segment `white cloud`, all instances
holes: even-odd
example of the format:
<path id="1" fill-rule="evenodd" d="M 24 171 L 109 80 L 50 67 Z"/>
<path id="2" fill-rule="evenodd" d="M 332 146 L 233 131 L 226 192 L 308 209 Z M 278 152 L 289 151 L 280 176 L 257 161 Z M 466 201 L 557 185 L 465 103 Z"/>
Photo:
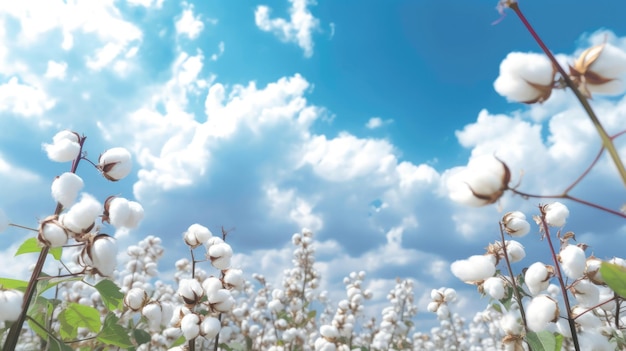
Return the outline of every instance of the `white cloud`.
<path id="1" fill-rule="evenodd" d="M 164 0 L 126 0 L 127 3 L 132 6 L 142 6 L 148 8 L 152 7 L 161 8 Z"/>
<path id="2" fill-rule="evenodd" d="M 276 18 L 270 19 L 270 8 L 266 6 L 258 6 L 255 12 L 255 22 L 258 28 L 264 31 L 274 33 L 281 41 L 297 43 L 299 47 L 303 49 L 306 57 L 312 56 L 313 52 L 313 43 L 312 36 L 313 32 L 319 29 L 319 20 L 313 16 L 307 7 L 313 2 L 306 0 L 289 0 L 291 4 L 289 11 L 290 15 L 289 21 L 282 18 Z"/>
<path id="3" fill-rule="evenodd" d="M 217 61 L 218 58 L 222 56 L 225 50 L 225 45 L 223 41 L 220 41 L 219 45 L 218 43 L 218 53 L 211 55 L 211 60 L 213 61 Z"/>
<path id="4" fill-rule="evenodd" d="M 58 79 L 62 80 L 64 79 L 66 75 L 67 67 L 68 66 L 66 62 L 58 62 L 50 60 L 49 59 L 46 72 L 44 76 L 47 78 L 52 79 Z"/>
<path id="5" fill-rule="evenodd" d="M 46 93 L 41 89 L 37 87 L 20 83 L 16 77 L 12 77 L 7 83 L 0 85 L 0 111 L 6 111 L 27 117 L 40 116 L 55 105 L 55 100 L 48 97 Z"/>
<path id="6" fill-rule="evenodd" d="M 384 125 L 392 123 L 394 121 L 391 119 L 383 120 L 382 118 L 378 117 L 371 117 L 366 124 L 367 129 L 376 129 L 381 127 Z"/>
<path id="7" fill-rule="evenodd" d="M 16 19 L 20 22 L 19 42 L 21 46 L 29 46 L 35 44 L 41 35 L 54 29 L 60 30 L 63 35 L 63 42 L 58 44 L 65 50 L 70 50 L 74 44 L 73 35 L 78 32 L 95 34 L 98 39 L 105 43 L 104 47 L 98 48 L 95 56 L 87 56 L 87 61 L 98 70 L 110 63 L 126 50 L 131 42 L 141 40 L 143 34 L 135 25 L 123 19 L 113 0 L 80 2 L 67 2 L 59 0 L 43 1 L 34 1 L 4 2 L 0 3 L 0 13 L 4 13 Z"/>
<path id="8" fill-rule="evenodd" d="M 313 206 L 309 201 L 297 196 L 295 189 L 285 190 L 280 190 L 274 185 L 268 185 L 265 190 L 271 209 L 272 214 L 279 220 L 284 220 L 285 215 L 300 228 L 307 228 L 315 232 L 321 230 L 323 226 L 323 220 L 313 212 Z"/>
<path id="9" fill-rule="evenodd" d="M 186 5 L 186 7 L 183 11 L 181 16 L 175 23 L 176 31 L 178 35 L 186 35 L 190 39 L 196 39 L 204 28 L 204 23 L 201 21 L 199 16 L 194 16 L 193 9 L 193 5 Z"/>

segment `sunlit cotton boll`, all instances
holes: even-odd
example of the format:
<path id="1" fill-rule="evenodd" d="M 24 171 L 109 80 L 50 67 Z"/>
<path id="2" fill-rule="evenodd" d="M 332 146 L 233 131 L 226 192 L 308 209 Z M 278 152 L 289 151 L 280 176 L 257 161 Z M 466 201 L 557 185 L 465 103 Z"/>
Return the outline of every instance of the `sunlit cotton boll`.
<path id="1" fill-rule="evenodd" d="M 22 292 L 17 290 L 4 290 L 0 289 L 0 322 L 5 321 L 12 322 L 17 320 L 23 308 L 21 308 L 24 296 Z"/>
<path id="2" fill-rule="evenodd" d="M 120 228 L 124 226 L 128 220 L 131 211 L 130 210 L 129 202 L 127 199 L 120 197 L 113 196 L 108 198 L 105 202 L 104 206 L 107 217 L 108 222 L 116 228 Z"/>
<path id="3" fill-rule="evenodd" d="M 496 202 L 502 195 L 507 188 L 510 180 L 510 172 L 506 164 L 491 155 L 483 155 L 471 159 L 466 167 L 459 171 L 450 175 L 447 182 L 449 197 L 454 201 L 465 205 L 478 207 L 490 204 Z"/>
<path id="4" fill-rule="evenodd" d="M 178 293 L 183 299 L 185 303 L 189 305 L 193 305 L 197 304 L 204 295 L 204 290 L 199 282 L 195 279 L 182 279 L 179 283 Z"/>
<path id="5" fill-rule="evenodd" d="M 192 248 L 196 247 L 207 242 L 212 236 L 211 231 L 207 228 L 201 225 L 196 223 L 191 225 L 183 235 L 183 238 L 186 244 Z"/>
<path id="6" fill-rule="evenodd" d="M 598 286 L 585 279 L 579 281 L 570 289 L 573 293 L 577 300 L 578 304 L 584 307 L 591 307 L 597 305 L 600 301 L 600 292 Z"/>
<path id="7" fill-rule="evenodd" d="M 540 262 L 535 262 L 526 270 L 525 277 L 525 282 L 531 294 L 535 295 L 548 288 L 550 279 L 553 276 L 546 266 L 546 265 Z"/>
<path id="8" fill-rule="evenodd" d="M 200 331 L 200 318 L 196 313 L 191 313 L 186 315 L 181 319 L 180 326 L 182 332 L 186 340 L 191 340 L 195 338 L 199 335 Z"/>
<path id="9" fill-rule="evenodd" d="M 130 212 L 126 222 L 123 226 L 129 229 L 133 229 L 137 227 L 144 217 L 144 210 L 141 204 L 137 202 L 133 201 L 129 201 L 129 208 Z"/>
<path id="10" fill-rule="evenodd" d="M 608 43 L 604 43 L 592 47 L 584 51 L 578 58 L 574 64 L 572 69 L 574 77 L 579 79 L 585 85 L 580 88 L 591 93 L 614 95 L 623 93 L 625 87 L 623 79 L 626 72 L 626 52 Z"/>
<path id="11" fill-rule="evenodd" d="M 79 135 L 71 131 L 65 130 L 57 133 L 53 138 L 52 144 L 43 144 L 43 147 L 46 152 L 49 159 L 56 162 L 67 162 L 75 160 L 79 155 L 81 147 L 79 143 Z"/>
<path id="12" fill-rule="evenodd" d="M 93 268 L 97 269 L 98 273 L 103 276 L 111 276 L 116 268 L 117 262 L 117 246 L 115 242 L 115 239 L 105 234 L 99 234 L 94 239 L 90 249 L 92 264 Z"/>
<path id="13" fill-rule="evenodd" d="M 509 101 L 528 103 L 542 102 L 548 99 L 551 95 L 555 72 L 552 63 L 544 54 L 512 52 L 503 60 L 500 66 L 500 73 L 494 83 L 494 87 L 497 93 L 505 97 Z"/>
<path id="14" fill-rule="evenodd" d="M 488 278 L 493 276 L 495 273 L 495 258 L 491 255 L 474 255 L 465 260 L 460 260 L 456 261 L 451 264 L 451 270 L 454 275 L 461 280 L 467 283 L 471 283 L 483 281 Z"/>
<path id="15" fill-rule="evenodd" d="M 606 351 L 612 351 L 616 350 L 615 345 L 611 344 L 607 338 L 603 335 L 596 331 L 592 330 L 586 330 L 578 334 L 578 338 L 581 350 Z"/>
<path id="16" fill-rule="evenodd" d="M 67 172 L 55 178 L 51 186 L 51 194 L 55 201 L 67 208 L 73 205 L 76 200 L 79 191 L 83 188 L 84 184 L 83 180 L 75 173 Z"/>
<path id="17" fill-rule="evenodd" d="M 509 212 L 504 215 L 502 219 L 502 223 L 504 226 L 506 232 L 510 235 L 514 237 L 522 237 L 526 235 L 530 230 L 530 222 L 526 221 L 526 217 L 523 212 L 517 211 Z"/>
<path id="18" fill-rule="evenodd" d="M 79 202 L 73 205 L 68 212 L 63 215 L 61 222 L 67 229 L 75 233 L 85 233 L 90 231 L 99 215 L 103 212 L 102 205 L 92 196 L 86 193 L 83 193 Z"/>
<path id="19" fill-rule="evenodd" d="M 52 248 L 60 247 L 66 244 L 68 240 L 68 234 L 65 228 L 64 229 L 54 216 L 52 216 L 42 221 L 38 236 L 38 240 L 39 242 Z"/>
<path id="20" fill-rule="evenodd" d="M 567 245 L 559 254 L 560 262 L 564 272 L 568 277 L 574 280 L 580 278 L 583 274 L 585 270 L 586 264 L 586 259 L 584 251 L 579 247 L 575 245 Z"/>
<path id="21" fill-rule="evenodd" d="M 545 295 L 539 295 L 534 297 L 526 308 L 527 324 L 530 330 L 537 332 L 544 330 L 550 322 L 555 322 L 558 318 L 559 313 L 557 303 L 555 300 Z"/>
<path id="22" fill-rule="evenodd" d="M 517 241 L 513 240 L 507 240 L 506 243 L 506 250 L 508 258 L 511 263 L 515 263 L 520 261 L 524 259 L 526 255 L 525 250 L 522 244 Z"/>
<path id="23" fill-rule="evenodd" d="M 124 298 L 124 305 L 128 307 L 131 310 L 136 312 L 142 309 L 148 301 L 149 299 L 147 292 L 141 288 L 131 288 L 126 294 Z"/>
<path id="24" fill-rule="evenodd" d="M 212 245 L 209 248 L 207 252 L 207 256 L 211 261 L 212 265 L 216 268 L 221 270 L 225 270 L 229 268 L 231 260 L 233 253 L 231 246 L 223 242 L 218 244 Z"/>
<path id="25" fill-rule="evenodd" d="M 567 207 L 563 204 L 559 202 L 556 202 L 542 206 L 542 210 L 545 215 L 545 219 L 548 225 L 555 227 L 561 227 L 565 225 L 567 217 L 569 216 L 569 211 Z"/>
<path id="26" fill-rule="evenodd" d="M 111 181 L 117 181 L 122 179 L 129 175 L 132 169 L 131 153 L 126 149 L 121 147 L 117 147 L 108 150 L 101 154 L 99 158 L 98 167 L 105 178 Z"/>
<path id="27" fill-rule="evenodd" d="M 484 281 L 483 285 L 483 289 L 485 293 L 486 293 L 493 298 L 497 300 L 504 298 L 505 292 L 504 281 L 499 277 L 490 277 Z"/>
<path id="28" fill-rule="evenodd" d="M 219 332 L 221 328 L 221 322 L 216 318 L 208 316 L 205 316 L 202 322 L 200 327 L 201 329 L 201 333 L 205 338 L 209 339 L 213 339 Z"/>

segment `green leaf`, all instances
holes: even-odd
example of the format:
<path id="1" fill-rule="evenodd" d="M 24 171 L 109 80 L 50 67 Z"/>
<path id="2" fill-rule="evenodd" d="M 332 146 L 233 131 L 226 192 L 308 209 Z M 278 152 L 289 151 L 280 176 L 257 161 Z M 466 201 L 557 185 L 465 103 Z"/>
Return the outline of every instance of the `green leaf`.
<path id="1" fill-rule="evenodd" d="M 121 309 L 123 303 L 124 295 L 121 291 L 119 287 L 111 280 L 105 279 L 96 284 L 95 287 L 100 294 L 104 304 L 111 311 L 118 309 Z"/>
<path id="2" fill-rule="evenodd" d="M 139 345 L 150 342 L 151 340 L 151 335 L 147 332 L 141 329 L 137 329 L 133 330 L 133 337 L 137 343 Z"/>
<path id="3" fill-rule="evenodd" d="M 80 276 L 71 276 L 59 277 L 45 276 L 43 273 L 40 278 L 37 286 L 37 290 L 38 294 L 40 294 L 62 283 L 66 282 L 75 281 L 79 281 L 84 278 Z"/>
<path id="4" fill-rule="evenodd" d="M 5 278 L 0 278 L 0 287 L 2 287 L 6 289 L 15 289 L 23 291 L 25 291 L 28 285 L 28 283 L 29 282 L 20 280 Z"/>
<path id="5" fill-rule="evenodd" d="M 62 338 L 76 338 L 77 334 L 77 330 L 80 326 L 86 328 L 93 332 L 98 332 L 101 327 L 100 314 L 98 310 L 92 307 L 75 303 L 70 303 L 59 313 L 58 320 L 60 323 L 60 334 Z"/>
<path id="6" fill-rule="evenodd" d="M 534 351 L 560 351 L 561 348 L 560 345 L 562 342 L 562 336 L 557 341 L 557 337 L 552 333 L 548 331 L 542 331 L 540 332 L 529 332 L 526 337 L 526 339 L 530 347 Z"/>
<path id="7" fill-rule="evenodd" d="M 180 336 L 171 346 L 172 347 L 180 346 L 186 342 L 186 340 L 184 336 Z"/>
<path id="8" fill-rule="evenodd" d="M 16 256 L 27 253 L 36 253 L 41 252 L 42 248 L 39 244 L 37 238 L 31 237 L 22 243 L 18 249 L 15 255 Z M 55 248 L 51 248 L 48 253 L 52 255 L 56 260 L 60 260 L 62 253 L 62 247 Z"/>
<path id="9" fill-rule="evenodd" d="M 106 344 L 106 345 L 110 345 L 117 346 L 124 349 L 128 349 L 133 346 L 133 345 L 129 337 L 128 332 L 125 328 L 118 324 L 119 318 L 114 315 L 113 313 L 109 313 L 106 317 L 102 329 L 98 335 L 97 340 Z"/>
<path id="10" fill-rule="evenodd" d="M 606 262 L 602 262 L 599 270 L 602 277 L 609 287 L 617 294 L 623 298 L 626 298 L 626 268 L 618 265 Z"/>

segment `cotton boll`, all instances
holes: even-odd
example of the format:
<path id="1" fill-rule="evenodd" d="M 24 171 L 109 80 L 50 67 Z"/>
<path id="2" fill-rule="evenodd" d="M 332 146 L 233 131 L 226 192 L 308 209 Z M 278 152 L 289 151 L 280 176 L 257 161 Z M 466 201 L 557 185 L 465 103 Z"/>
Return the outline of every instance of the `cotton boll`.
<path id="1" fill-rule="evenodd" d="M 104 206 L 107 217 L 108 222 L 116 228 L 118 229 L 124 227 L 130 216 L 131 211 L 130 209 L 129 202 L 127 199 L 120 197 L 109 197 L 105 202 Z"/>
<path id="2" fill-rule="evenodd" d="M 130 174 L 132 167 L 131 155 L 129 151 L 121 147 L 117 147 L 108 150 L 99 156 L 98 169 L 100 169 L 105 178 L 111 181 L 117 181 L 123 179 Z"/>
<path id="3" fill-rule="evenodd" d="M 556 202 L 542 206 L 542 211 L 545 215 L 545 220 L 549 226 L 557 227 L 561 227 L 565 225 L 567 217 L 569 216 L 569 211 L 566 206 L 559 202 Z"/>
<path id="4" fill-rule="evenodd" d="M 497 93 L 511 101 L 527 103 L 543 102 L 550 97 L 552 90 L 555 73 L 553 66 L 549 59 L 544 54 L 512 52 L 501 62 L 499 75 L 494 83 L 494 87 Z"/>
<path id="5" fill-rule="evenodd" d="M 83 193 L 79 202 L 73 205 L 68 212 L 63 215 L 62 223 L 66 228 L 74 233 L 80 234 L 89 232 L 93 227 L 97 218 L 103 211 L 102 205 L 92 196 L 86 193 Z"/>
<path id="6" fill-rule="evenodd" d="M 92 266 L 96 269 L 99 274 L 103 276 L 111 276 L 116 268 L 117 262 L 117 246 L 115 242 L 115 239 L 105 234 L 99 234 L 94 239 L 89 252 L 91 255 Z"/>
<path id="7" fill-rule="evenodd" d="M 22 292 L 17 290 L 6 290 L 0 289 L 0 322 L 6 321 L 11 322 L 16 321 L 19 317 L 22 311 L 22 304 L 24 296 Z"/>
<path id="8" fill-rule="evenodd" d="M 221 270 L 225 270 L 230 267 L 230 263 L 233 253 L 231 246 L 224 242 L 218 243 L 220 244 L 211 245 L 207 251 L 207 256 L 211 261 L 212 265 L 216 268 Z"/>
<path id="9" fill-rule="evenodd" d="M 213 339 L 219 332 L 221 328 L 221 323 L 218 319 L 213 317 L 205 316 L 201 324 L 201 333 L 205 338 L 209 339 Z"/>
<path id="10" fill-rule="evenodd" d="M 611 344 L 607 338 L 601 334 L 596 331 L 590 330 L 586 330 L 578 334 L 579 345 L 581 350 L 606 351 L 615 351 L 615 345 Z"/>
<path id="11" fill-rule="evenodd" d="M 585 270 L 586 264 L 586 259 L 584 251 L 579 247 L 575 245 L 568 245 L 559 253 L 559 257 L 563 271 L 565 275 L 574 280 L 580 278 L 583 274 Z"/>
<path id="12" fill-rule="evenodd" d="M 537 332 L 544 330 L 550 322 L 555 322 L 558 318 L 559 312 L 557 302 L 553 299 L 545 295 L 538 295 L 532 299 L 526 309 L 527 323 L 530 330 Z"/>
<path id="13" fill-rule="evenodd" d="M 506 232 L 510 235 L 514 237 L 522 237 L 526 235 L 530 230 L 530 225 L 528 221 L 526 221 L 526 216 L 522 212 L 518 211 L 509 212 L 503 216 L 502 221 Z"/>
<path id="14" fill-rule="evenodd" d="M 194 339 L 200 334 L 200 320 L 199 315 L 192 313 L 186 315 L 181 319 L 180 326 L 182 332 L 184 336 L 187 341 Z"/>
<path id="15" fill-rule="evenodd" d="M 52 184 L 51 189 L 52 196 L 55 201 L 67 208 L 73 205 L 79 192 L 84 187 L 84 182 L 76 173 L 67 172 L 55 178 Z"/>
<path id="16" fill-rule="evenodd" d="M 510 179 L 510 171 L 506 164 L 495 157 L 491 155 L 483 155 L 471 159 L 465 168 L 451 175 L 447 183 L 449 197 L 454 201 L 465 205 L 477 207 L 487 205 L 496 202 L 503 194 L 508 187 Z"/>
<path id="17" fill-rule="evenodd" d="M 525 282 L 531 294 L 535 295 L 547 289 L 549 285 L 550 278 L 552 277 L 552 273 L 548 269 L 546 265 L 540 262 L 536 262 L 530 266 L 527 270 L 525 274 Z"/>
<path id="18" fill-rule="evenodd" d="M 495 258 L 491 255 L 474 255 L 465 260 L 460 260 L 456 261 L 451 264 L 451 270 L 454 275 L 461 280 L 467 283 L 479 282 L 491 277 L 495 274 Z"/>
<path id="19" fill-rule="evenodd" d="M 46 219 L 40 224 L 40 228 L 38 236 L 38 241 L 44 245 L 48 246 L 52 248 L 60 247 L 66 244 L 68 240 L 68 234 L 65 228 L 64 229 L 54 215 Z"/>
<path id="20" fill-rule="evenodd" d="M 212 234 L 209 229 L 201 225 L 196 223 L 191 225 L 183 235 L 184 240 L 186 244 L 192 248 L 196 247 L 207 242 L 212 236 Z"/>
<path id="21" fill-rule="evenodd" d="M 504 298 L 505 294 L 505 290 L 504 281 L 499 277 L 489 277 L 483 284 L 484 292 L 491 296 L 493 298 L 497 300 Z"/>
<path id="22" fill-rule="evenodd" d="M 137 202 L 133 201 L 129 201 L 129 208 L 130 212 L 126 222 L 123 226 L 129 229 L 133 229 L 137 227 L 144 217 L 144 210 L 141 204 Z"/>
<path id="23" fill-rule="evenodd" d="M 79 142 L 80 138 L 78 134 L 71 131 L 65 130 L 57 133 L 53 138 L 53 144 L 43 144 L 43 147 L 47 154 L 49 159 L 56 162 L 67 162 L 75 160 L 79 155 L 81 147 Z"/>
<path id="24" fill-rule="evenodd" d="M 579 305 L 586 307 L 592 307 L 596 305 L 600 302 L 600 292 L 597 286 L 588 280 L 580 280 L 570 289 L 573 293 Z"/>

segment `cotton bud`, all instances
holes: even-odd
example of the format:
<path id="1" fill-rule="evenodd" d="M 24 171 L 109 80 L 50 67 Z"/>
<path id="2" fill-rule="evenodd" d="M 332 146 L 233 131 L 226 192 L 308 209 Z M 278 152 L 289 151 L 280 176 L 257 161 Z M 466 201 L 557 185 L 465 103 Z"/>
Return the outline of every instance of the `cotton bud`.
<path id="1" fill-rule="evenodd" d="M 207 228 L 199 224 L 192 224 L 183 235 L 184 240 L 186 244 L 192 248 L 196 248 L 198 246 L 207 242 L 212 236 L 211 231 Z"/>
<path id="2" fill-rule="evenodd" d="M 84 266 L 92 269 L 94 273 L 96 273 L 102 276 L 111 276 L 116 268 L 117 262 L 117 246 L 114 238 L 106 234 L 98 234 L 90 239 L 83 248 L 80 254 L 81 261 Z"/>
<path id="3" fill-rule="evenodd" d="M 178 293 L 184 300 L 185 304 L 190 305 L 194 305 L 200 302 L 201 299 L 204 295 L 204 291 L 200 283 L 195 279 L 182 279 L 179 284 Z"/>
<path id="4" fill-rule="evenodd" d="M 146 305 L 149 300 L 148 294 L 144 289 L 140 288 L 131 288 L 126 294 L 124 298 L 124 305 L 128 307 L 131 311 L 136 312 L 142 309 Z"/>
<path id="5" fill-rule="evenodd" d="M 214 338 L 219 332 L 221 328 L 221 322 L 216 318 L 208 316 L 205 316 L 201 324 L 200 329 L 201 329 L 200 333 L 206 338 L 210 340 Z"/>
<path id="6" fill-rule="evenodd" d="M 527 324 L 530 330 L 537 332 L 544 330 L 550 322 L 554 322 L 558 319 L 559 313 L 557 302 L 549 296 L 543 295 L 539 295 L 534 297 L 526 308 Z"/>
<path id="7" fill-rule="evenodd" d="M 200 318 L 196 313 L 191 313 L 186 315 L 181 319 L 180 323 L 180 327 L 186 340 L 191 340 L 196 338 L 200 333 Z"/>
<path id="8" fill-rule="evenodd" d="M 65 130 L 57 133 L 53 138 L 53 144 L 43 144 L 43 147 L 47 154 L 49 159 L 56 162 L 67 162 L 75 160 L 79 155 L 81 148 L 79 135 L 71 131 Z"/>
<path id="9" fill-rule="evenodd" d="M 69 210 L 69 211 L 62 216 L 61 221 L 64 227 L 73 233 L 78 234 L 84 234 L 90 232 L 93 228 L 95 224 L 95 221 L 102 212 L 102 206 L 95 198 L 88 194 L 83 193 L 79 202 L 73 205 Z"/>
<path id="10" fill-rule="evenodd" d="M 1 208 L 0 210 L 0 233 L 4 231 L 8 228 L 10 223 L 8 218 L 5 213 Z"/>
<path id="11" fill-rule="evenodd" d="M 484 281 L 482 287 L 485 293 L 492 297 L 494 299 L 499 300 L 503 299 L 505 295 L 505 291 L 504 282 L 500 277 L 490 277 Z"/>
<path id="12" fill-rule="evenodd" d="M 471 159 L 466 167 L 458 172 L 451 175 L 447 183 L 450 198 L 454 201 L 466 205 L 478 207 L 494 203 L 503 195 L 504 191 L 508 189 L 508 184 L 510 180 L 510 172 L 508 166 L 503 162 L 491 155 L 484 155 Z"/>
<path id="13" fill-rule="evenodd" d="M 553 203 L 544 205 L 540 208 L 545 216 L 545 219 L 548 225 L 555 227 L 561 227 L 565 225 L 567 217 L 569 216 L 569 211 L 566 206 L 559 202 L 555 202 Z"/>
<path id="14" fill-rule="evenodd" d="M 474 255 L 465 260 L 460 260 L 456 261 L 451 264 L 451 270 L 454 275 L 461 280 L 467 283 L 475 283 L 483 281 L 488 278 L 493 276 L 495 273 L 495 258 L 491 255 Z"/>
<path id="15" fill-rule="evenodd" d="M 60 247 L 66 244 L 68 240 L 68 234 L 65 228 L 61 225 L 56 216 L 50 216 L 41 222 L 39 227 L 38 240 L 41 244 L 51 247 L 51 248 Z"/>
<path id="16" fill-rule="evenodd" d="M 240 290 L 243 288 L 244 282 L 243 274 L 242 270 L 238 269 L 231 268 L 225 271 L 223 280 L 225 288 L 230 289 Z"/>
<path id="17" fill-rule="evenodd" d="M 211 261 L 212 265 L 216 268 L 221 270 L 225 270 L 229 268 L 231 260 L 233 253 L 231 246 L 224 242 L 212 245 L 211 245 L 207 251 L 207 256 Z"/>
<path id="18" fill-rule="evenodd" d="M 52 184 L 51 189 L 52 196 L 54 200 L 62 205 L 67 208 L 73 205 L 80 190 L 83 188 L 84 184 L 83 180 L 77 175 L 75 173 L 67 172 L 55 178 Z"/>
<path id="19" fill-rule="evenodd" d="M 624 86 L 622 78 L 626 70 L 626 53 L 620 49 L 612 45 L 604 43 L 587 49 L 581 54 L 570 69 L 570 73 L 582 93 L 591 98 L 591 93 L 607 94 L 611 95 L 620 94 L 624 91 Z"/>
<path id="20" fill-rule="evenodd" d="M 105 178 L 111 181 L 117 181 L 122 179 L 129 175 L 132 168 L 131 155 L 129 151 L 121 147 L 116 147 L 106 151 L 99 156 L 98 168 L 102 173 Z"/>
<path id="21" fill-rule="evenodd" d="M 501 62 L 499 75 L 494 83 L 495 90 L 501 95 L 507 98 L 507 100 L 525 103 L 531 103 L 542 102 L 546 100 L 550 97 L 556 72 L 551 62 L 545 55 L 533 53 L 528 53 L 512 52 Z"/>
<path id="22" fill-rule="evenodd" d="M 502 219 L 502 223 L 506 232 L 510 235 L 514 237 L 522 237 L 526 235 L 530 230 L 530 224 L 526 220 L 526 216 L 522 212 L 518 211 L 509 212 L 504 215 Z"/>
<path id="23" fill-rule="evenodd" d="M 559 259 L 565 275 L 572 279 L 576 280 L 582 276 L 584 272 L 586 264 L 586 259 L 584 251 L 579 246 L 573 245 L 567 245 L 559 254 Z"/>
<path id="24" fill-rule="evenodd" d="M 548 288 L 550 279 L 553 275 L 552 271 L 552 267 L 547 266 L 540 262 L 536 262 L 527 269 L 525 273 L 525 282 L 531 294 L 531 295 L 535 295 L 542 291 L 546 290 Z"/>
<path id="25" fill-rule="evenodd" d="M 22 305 L 24 296 L 22 292 L 17 290 L 8 290 L 0 289 L 0 322 L 13 322 L 17 320 L 19 316 L 22 311 Z"/>

